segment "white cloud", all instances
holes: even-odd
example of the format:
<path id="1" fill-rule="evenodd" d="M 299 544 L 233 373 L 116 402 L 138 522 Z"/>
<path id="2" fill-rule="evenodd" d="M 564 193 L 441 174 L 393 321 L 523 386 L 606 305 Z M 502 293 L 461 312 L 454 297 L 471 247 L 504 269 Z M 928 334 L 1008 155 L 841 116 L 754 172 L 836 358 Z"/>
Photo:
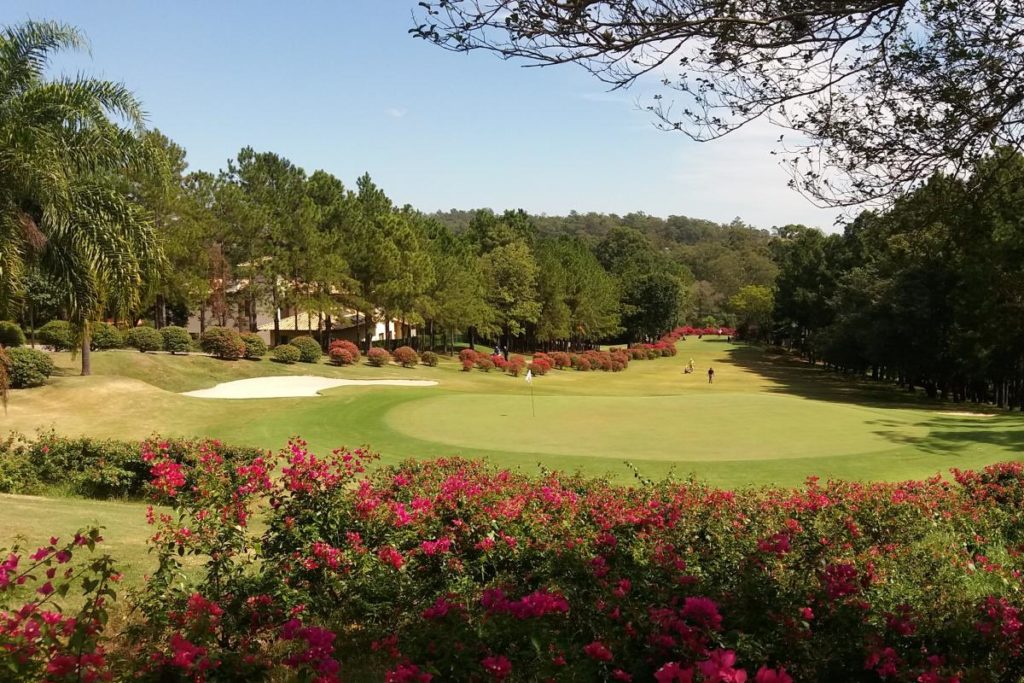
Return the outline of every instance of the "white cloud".
<path id="1" fill-rule="evenodd" d="M 393 107 L 385 110 L 387 114 L 393 118 L 401 118 L 405 117 L 408 112 L 408 110 L 404 108 Z"/>

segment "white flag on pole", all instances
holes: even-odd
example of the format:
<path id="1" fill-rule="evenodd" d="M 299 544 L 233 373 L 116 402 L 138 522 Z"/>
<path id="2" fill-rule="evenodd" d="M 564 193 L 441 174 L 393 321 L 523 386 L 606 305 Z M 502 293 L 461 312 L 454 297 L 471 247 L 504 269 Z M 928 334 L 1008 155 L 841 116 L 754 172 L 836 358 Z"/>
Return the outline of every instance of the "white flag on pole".
<path id="1" fill-rule="evenodd" d="M 532 371 L 528 369 L 528 370 L 525 376 L 525 381 L 528 383 L 532 383 L 533 376 L 532 375 Z"/>

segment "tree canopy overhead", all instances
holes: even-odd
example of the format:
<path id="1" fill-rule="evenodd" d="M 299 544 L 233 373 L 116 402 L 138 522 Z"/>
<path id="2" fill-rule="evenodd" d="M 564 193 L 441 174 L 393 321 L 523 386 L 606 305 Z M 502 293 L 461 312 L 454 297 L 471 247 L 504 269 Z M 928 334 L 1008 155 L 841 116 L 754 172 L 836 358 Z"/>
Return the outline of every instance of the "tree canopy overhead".
<path id="1" fill-rule="evenodd" d="M 801 0 L 432 0 L 421 2 L 412 34 L 454 51 L 484 50 L 537 65 L 576 63 L 613 88 L 626 88 L 645 76 L 656 77 L 671 95 L 658 94 L 648 107 L 662 129 L 682 131 L 697 141 L 716 139 L 761 118 L 793 131 L 793 141 L 782 138 L 784 160 L 792 174 L 791 185 L 820 204 L 836 206 L 892 198 L 940 171 L 967 178 L 996 145 L 1021 149 L 1024 142 L 1024 12 L 1023 0 Z"/>

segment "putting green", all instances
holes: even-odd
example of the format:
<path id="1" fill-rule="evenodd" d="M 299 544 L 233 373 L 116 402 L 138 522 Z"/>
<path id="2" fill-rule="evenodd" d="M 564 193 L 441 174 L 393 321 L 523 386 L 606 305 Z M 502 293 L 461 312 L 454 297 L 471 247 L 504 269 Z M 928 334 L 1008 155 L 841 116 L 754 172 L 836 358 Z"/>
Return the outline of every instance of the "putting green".
<path id="1" fill-rule="evenodd" d="M 536 418 L 532 415 L 529 395 L 447 395 L 408 402 L 395 407 L 386 415 L 386 425 L 407 436 L 460 448 L 475 449 L 494 448 L 496 443 L 511 452 L 600 457 L 640 457 L 645 460 L 706 461 L 795 459 L 836 455 L 854 455 L 892 450 L 894 444 L 886 431 L 864 428 L 883 411 L 851 405 L 821 403 L 784 395 L 705 392 L 687 395 L 638 397 L 572 396 L 535 396 Z M 899 432 L 908 438 L 923 438 L 929 433 L 918 411 L 884 410 L 886 420 L 899 424 Z M 795 422 L 794 417 L 803 415 L 808 418 Z"/>

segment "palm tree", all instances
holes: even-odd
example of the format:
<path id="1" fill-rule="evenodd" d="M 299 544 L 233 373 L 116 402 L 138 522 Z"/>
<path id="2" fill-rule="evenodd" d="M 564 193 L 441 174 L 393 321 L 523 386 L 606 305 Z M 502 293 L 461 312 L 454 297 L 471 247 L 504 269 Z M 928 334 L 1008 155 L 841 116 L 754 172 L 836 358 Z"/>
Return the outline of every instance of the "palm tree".
<path id="1" fill-rule="evenodd" d="M 86 48 L 85 38 L 77 29 L 60 23 L 30 21 L 0 30 L 0 309 L 8 306 L 19 297 L 26 265 L 35 261 L 62 287 L 63 303 L 82 343 L 82 374 L 89 374 L 89 323 L 108 306 L 122 316 L 136 303 L 145 268 L 159 255 L 154 236 L 144 212 L 117 188 L 117 176 L 133 164 L 143 163 L 147 154 L 140 138 L 144 114 L 134 95 L 121 84 L 83 77 L 46 78 L 47 65 L 55 51 Z"/>

